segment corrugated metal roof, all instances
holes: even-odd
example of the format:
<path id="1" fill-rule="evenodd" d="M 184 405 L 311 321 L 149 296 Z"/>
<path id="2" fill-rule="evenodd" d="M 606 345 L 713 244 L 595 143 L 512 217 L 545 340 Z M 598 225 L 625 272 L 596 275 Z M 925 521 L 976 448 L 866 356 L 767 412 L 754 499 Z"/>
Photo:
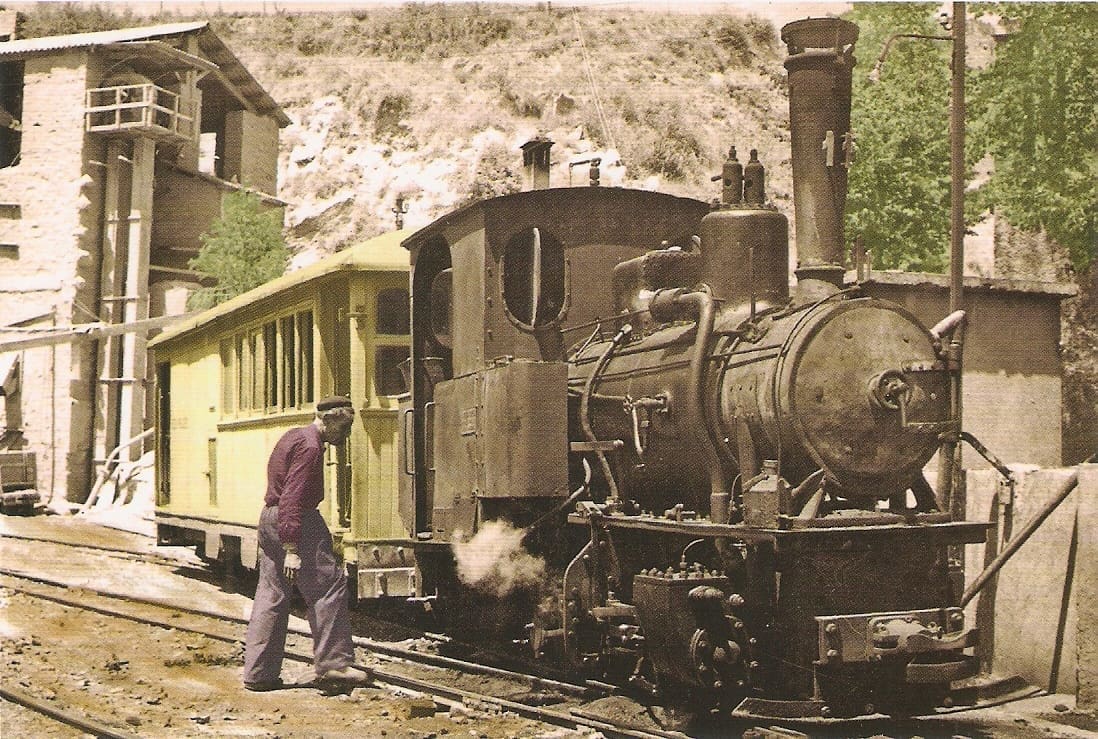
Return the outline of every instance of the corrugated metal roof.
<path id="1" fill-rule="evenodd" d="M 41 54 L 45 53 L 138 41 L 145 41 L 196 33 L 203 53 L 219 67 L 218 74 L 225 84 L 236 88 L 260 114 L 273 116 L 283 127 L 291 121 L 278 104 L 250 73 L 205 21 L 194 21 L 105 31 L 42 37 L 0 42 L 0 59 Z"/>
<path id="2" fill-rule="evenodd" d="M 130 41 L 154 39 L 160 37 L 189 33 L 207 28 L 208 24 L 205 20 L 179 23 L 121 29 L 106 31 L 41 37 L 0 42 L 0 56 L 51 51 Z"/>
<path id="3" fill-rule="evenodd" d="M 409 253 L 400 244 L 412 231 L 407 229 L 387 233 L 343 250 L 301 269 L 286 274 L 170 327 L 149 342 L 150 347 L 157 346 L 206 326 L 213 322 L 290 288 L 342 270 L 360 270 L 386 272 L 407 272 L 409 268 Z"/>

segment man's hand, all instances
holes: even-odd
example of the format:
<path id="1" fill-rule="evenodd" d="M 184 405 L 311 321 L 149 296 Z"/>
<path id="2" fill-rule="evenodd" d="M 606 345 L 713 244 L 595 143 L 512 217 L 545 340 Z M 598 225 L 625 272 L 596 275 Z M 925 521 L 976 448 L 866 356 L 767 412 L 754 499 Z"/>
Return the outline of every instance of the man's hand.
<path id="1" fill-rule="evenodd" d="M 284 575 L 288 582 L 292 584 L 295 580 L 301 567 L 301 560 L 295 548 L 287 547 L 284 563 Z"/>

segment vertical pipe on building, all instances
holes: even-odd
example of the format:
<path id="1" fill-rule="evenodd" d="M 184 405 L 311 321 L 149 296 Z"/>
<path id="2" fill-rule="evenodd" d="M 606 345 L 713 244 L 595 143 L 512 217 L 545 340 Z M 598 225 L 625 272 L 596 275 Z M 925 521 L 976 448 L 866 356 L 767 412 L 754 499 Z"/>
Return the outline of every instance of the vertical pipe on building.
<path id="1" fill-rule="evenodd" d="M 130 197 L 129 228 L 126 265 L 124 322 L 130 323 L 148 318 L 148 277 L 150 257 L 155 144 L 151 139 L 137 138 L 134 142 Z M 123 378 L 119 400 L 120 422 L 119 435 L 121 444 L 143 431 L 145 410 L 144 391 L 146 380 L 146 337 L 142 331 L 126 332 L 123 337 Z M 130 460 L 140 457 L 141 449 L 130 449 Z"/>
<path id="2" fill-rule="evenodd" d="M 120 199 L 120 169 L 123 152 L 121 140 L 113 140 L 107 143 L 104 171 L 103 228 L 100 244 L 100 317 L 110 323 L 119 323 L 121 319 L 121 307 L 116 298 L 125 292 L 120 270 Z M 120 337 L 107 336 L 98 341 L 99 387 L 96 394 L 98 406 L 97 411 L 103 415 L 102 428 L 97 431 L 95 445 L 95 460 L 102 464 L 110 450 L 118 445 L 118 385 L 114 380 L 121 374 L 117 349 L 120 345 Z"/>

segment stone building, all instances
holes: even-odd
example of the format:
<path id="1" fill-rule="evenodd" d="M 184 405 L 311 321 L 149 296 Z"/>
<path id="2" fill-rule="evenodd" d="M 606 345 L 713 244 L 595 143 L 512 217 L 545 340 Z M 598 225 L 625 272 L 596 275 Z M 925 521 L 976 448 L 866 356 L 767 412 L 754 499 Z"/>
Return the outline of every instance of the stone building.
<path id="1" fill-rule="evenodd" d="M 187 268 L 201 245 L 200 236 L 220 214 L 223 194 L 247 186 L 272 209 L 285 206 L 276 196 L 279 131 L 290 119 L 204 21 L 0 42 L 0 404 L 4 425 L 0 448 L 34 452 L 39 490 L 44 497 L 82 501 L 113 450 L 140 435 L 148 425 L 146 350 L 147 333 L 185 309 L 186 295 L 204 279 Z M 135 442 L 116 456 L 133 459 L 143 446 Z M 9 16 L 0 18 L 0 29 L 14 26 Z"/>

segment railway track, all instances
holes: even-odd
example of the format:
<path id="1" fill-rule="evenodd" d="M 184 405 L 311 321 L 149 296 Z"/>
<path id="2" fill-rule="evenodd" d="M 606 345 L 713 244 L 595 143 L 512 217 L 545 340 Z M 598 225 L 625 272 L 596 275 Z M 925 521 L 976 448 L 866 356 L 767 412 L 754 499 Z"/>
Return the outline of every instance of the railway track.
<path id="1" fill-rule="evenodd" d="M 588 702 L 607 693 L 589 685 L 576 685 L 405 648 L 356 636 L 355 643 L 383 661 L 383 666 L 369 666 L 380 686 L 414 695 L 427 697 L 443 708 L 514 714 L 528 719 L 568 729 L 597 731 L 608 737 L 685 737 L 682 733 L 646 727 L 625 726 L 587 711 Z M 195 608 L 184 608 L 158 599 L 142 598 L 91 588 L 69 589 L 66 583 L 12 569 L 0 568 L 0 588 L 105 616 L 198 635 L 224 643 L 239 645 L 244 619 L 231 614 Z M 52 709 L 57 719 L 93 734 L 107 736 L 128 736 L 92 718 L 34 701 L 33 696 L 14 690 L 4 697 L 34 710 Z M 477 675 L 489 677 L 497 684 L 496 695 L 458 687 L 454 675 Z M 302 663 L 312 662 L 308 653 L 288 648 L 286 659 Z M 292 635 L 308 637 L 307 629 L 291 629 Z M 437 673 L 433 678 L 423 676 L 423 669 Z M 498 697 L 500 692 L 520 699 Z M 79 547 L 68 542 L 54 542 Z"/>
<path id="2" fill-rule="evenodd" d="M 590 705 L 611 694 L 611 686 L 598 683 L 577 684 L 499 668 L 363 637 L 355 637 L 355 645 L 368 651 L 379 685 L 392 695 L 426 699 L 442 712 L 466 711 L 470 716 L 515 715 L 543 724 L 581 731 L 596 731 L 608 737 L 687 737 L 684 733 L 603 718 Z M 0 590 L 76 608 L 86 613 L 201 636 L 239 649 L 245 619 L 222 609 L 181 606 L 166 599 L 148 598 L 97 587 L 79 587 L 43 574 L 10 568 L 0 568 Z M 95 736 L 128 737 L 149 735 L 144 730 L 135 735 L 100 715 L 91 715 L 92 707 L 65 706 L 63 698 L 43 701 L 40 696 L 50 683 L 6 680 L 0 697 Z M 143 567 L 188 568 L 208 581 L 210 572 L 193 562 L 132 548 L 86 544 L 49 537 L 5 534 L 3 538 L 87 550 L 73 559 L 90 560 L 92 555 L 131 560 Z M 496 687 L 487 691 L 462 686 L 463 676 L 480 675 Z M 303 642 L 289 647 L 287 660 L 303 664 L 311 661 Z M 735 736 L 751 726 L 733 726 L 722 723 L 719 735 L 701 728 L 699 736 Z M 755 730 L 753 736 L 788 737 L 798 733 L 778 733 L 773 729 Z M 881 729 L 895 730 L 899 725 L 861 727 L 873 735 L 882 736 Z M 291 640 L 309 637 L 307 629 L 291 628 Z M 292 687 L 308 688 L 316 696 L 315 687 L 303 682 Z M 910 730 L 925 733 L 930 726 L 911 726 Z M 957 707 L 950 714 L 966 713 L 973 709 Z M 45 551 L 44 560 L 57 555 Z M 944 729 L 946 725 L 936 725 L 931 731 Z"/>
<path id="3" fill-rule="evenodd" d="M 510 679 L 520 679 L 521 673 L 475 662 L 399 647 L 388 642 L 355 636 L 356 645 L 377 653 L 432 665 L 437 667 L 457 669 L 466 672 L 488 675 L 496 675 Z M 9 538 L 92 550 L 114 555 L 123 555 L 128 559 L 177 568 L 193 569 L 196 574 L 208 576 L 208 572 L 192 564 L 161 555 L 129 549 L 108 547 L 43 537 L 4 535 Z M 525 675 L 532 689 L 548 689 L 583 698 L 590 698 L 617 694 L 621 691 L 616 686 L 591 680 L 578 684 L 541 675 Z M 165 607 L 176 611 L 246 624 L 246 620 L 224 612 L 191 608 L 155 599 L 145 599 L 132 595 L 122 596 L 110 590 L 83 587 L 83 590 L 115 598 L 123 598 L 132 602 Z M 419 636 L 441 646 L 457 644 L 453 639 L 423 632 Z M 0 568 L 0 573 L 20 577 L 28 577 L 48 583 L 47 579 L 39 578 L 19 571 Z M 310 631 L 291 627 L 288 631 L 301 636 L 310 636 Z M 466 646 L 471 651 L 478 648 Z"/>

